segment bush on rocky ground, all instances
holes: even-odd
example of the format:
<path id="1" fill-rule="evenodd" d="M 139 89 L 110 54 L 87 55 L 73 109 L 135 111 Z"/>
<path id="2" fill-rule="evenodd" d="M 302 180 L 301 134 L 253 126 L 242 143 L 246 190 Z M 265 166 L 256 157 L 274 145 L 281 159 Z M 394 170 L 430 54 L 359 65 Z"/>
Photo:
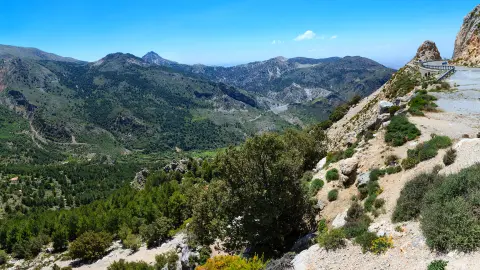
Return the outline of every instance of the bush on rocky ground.
<path id="1" fill-rule="evenodd" d="M 451 148 L 447 150 L 443 158 L 443 162 L 446 166 L 450 165 L 454 163 L 457 155 L 456 150 L 452 148 Z"/>
<path id="2" fill-rule="evenodd" d="M 438 154 L 438 150 L 446 148 L 451 146 L 452 142 L 450 138 L 446 136 L 438 136 L 432 133 L 432 139 L 429 140 L 423 143 L 418 144 L 414 149 L 409 149 L 407 152 L 407 158 L 402 161 L 402 167 L 405 169 L 409 169 L 415 167 L 419 163 L 426 160 L 433 158 Z"/>
<path id="3" fill-rule="evenodd" d="M 315 196 L 318 192 L 319 190 L 323 188 L 324 184 L 324 181 L 319 179 L 315 179 L 311 181 L 309 189 L 309 192 L 311 196 Z"/>
<path id="4" fill-rule="evenodd" d="M 416 128 L 414 124 L 410 123 L 405 116 L 398 115 L 393 117 L 392 118 L 388 126 L 387 125 L 387 130 L 385 136 L 385 142 L 386 142 L 394 146 L 400 146 L 406 143 L 406 142 L 414 139 L 421 135 L 421 131 Z"/>
<path id="5" fill-rule="evenodd" d="M 339 173 L 337 169 L 335 168 L 334 168 L 327 171 L 326 176 L 325 176 L 328 182 L 332 181 L 340 179 L 339 178 Z"/>
<path id="6" fill-rule="evenodd" d="M 441 260 L 433 260 L 428 266 L 427 270 L 445 270 L 448 263 L 447 261 Z"/>
<path id="7" fill-rule="evenodd" d="M 336 189 L 332 189 L 334 190 L 329 191 L 327 195 L 327 197 L 330 202 L 333 201 L 337 200 L 338 196 L 338 190 Z"/>
<path id="8" fill-rule="evenodd" d="M 392 222 L 402 222 L 411 220 L 416 218 L 419 216 L 421 208 L 421 203 L 426 193 L 432 186 L 436 182 L 440 180 L 440 177 L 436 174 L 429 173 L 425 173 L 417 176 L 410 181 L 406 183 L 401 192 L 394 211 L 392 215 Z"/>
<path id="9" fill-rule="evenodd" d="M 317 241 L 320 246 L 325 248 L 327 251 L 336 250 L 345 247 L 346 243 L 345 242 L 345 235 L 342 229 L 333 229 L 329 231 L 318 236 Z"/>
<path id="10" fill-rule="evenodd" d="M 264 262 L 263 258 L 256 256 L 250 259 L 246 259 L 239 256 L 233 255 L 220 255 L 212 258 L 209 258 L 205 264 L 196 268 L 196 270 L 214 270 L 237 269 L 260 270 L 266 268 L 266 262 Z"/>

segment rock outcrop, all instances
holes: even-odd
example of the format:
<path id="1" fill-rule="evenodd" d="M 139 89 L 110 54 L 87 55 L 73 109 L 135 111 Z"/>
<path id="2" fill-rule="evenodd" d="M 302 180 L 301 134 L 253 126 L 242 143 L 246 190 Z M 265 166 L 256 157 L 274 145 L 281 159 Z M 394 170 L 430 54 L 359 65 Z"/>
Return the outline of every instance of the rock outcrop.
<path id="1" fill-rule="evenodd" d="M 150 173 L 149 170 L 145 168 L 138 172 L 137 172 L 135 176 L 133 181 L 131 182 L 131 186 L 136 189 L 142 189 L 145 187 L 146 181 L 147 178 Z"/>
<path id="2" fill-rule="evenodd" d="M 459 65 L 476 66 L 480 65 L 480 35 L 479 31 L 480 25 L 480 5 L 479 5 L 465 17 L 463 23 L 459 32 L 456 38 L 453 57 L 454 62 Z"/>
<path id="3" fill-rule="evenodd" d="M 415 57 L 414 60 L 421 61 L 431 61 L 440 60 L 442 59 L 439 51 L 435 43 L 432 41 L 427 40 L 423 43 L 422 44 L 418 49 Z"/>

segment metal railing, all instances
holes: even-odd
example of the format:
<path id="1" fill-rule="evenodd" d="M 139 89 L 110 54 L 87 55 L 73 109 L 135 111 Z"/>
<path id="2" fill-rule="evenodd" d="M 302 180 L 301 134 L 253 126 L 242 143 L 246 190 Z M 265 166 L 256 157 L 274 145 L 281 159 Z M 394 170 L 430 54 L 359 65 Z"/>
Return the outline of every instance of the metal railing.
<path id="1" fill-rule="evenodd" d="M 443 73 L 438 79 L 437 77 L 437 81 L 440 81 L 444 79 L 456 71 L 455 68 L 455 66 L 447 65 L 432 65 L 428 63 L 430 62 L 423 62 L 419 61 L 420 65 L 424 68 L 428 69 L 441 70 L 447 70 L 447 72 Z"/>

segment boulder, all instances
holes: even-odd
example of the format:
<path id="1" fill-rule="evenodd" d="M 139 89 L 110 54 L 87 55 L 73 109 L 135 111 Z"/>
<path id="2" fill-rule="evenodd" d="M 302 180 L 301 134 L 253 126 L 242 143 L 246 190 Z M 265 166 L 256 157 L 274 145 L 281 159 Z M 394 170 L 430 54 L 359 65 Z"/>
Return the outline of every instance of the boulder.
<path id="1" fill-rule="evenodd" d="M 390 106 L 391 108 L 394 104 L 391 102 L 383 100 L 379 102 L 379 112 L 380 114 L 387 113 L 388 113 Z"/>
<path id="2" fill-rule="evenodd" d="M 340 166 L 340 170 L 342 174 L 347 176 L 353 173 L 356 169 L 359 161 L 358 160 L 356 157 L 350 157 L 352 158 L 348 158 L 341 161 Z"/>
<path id="3" fill-rule="evenodd" d="M 321 170 L 324 166 L 326 163 L 326 157 L 324 157 L 324 158 L 320 160 L 317 164 L 315 168 L 315 172 L 316 170 L 317 172 Z"/>
<path id="4" fill-rule="evenodd" d="M 340 177 L 340 179 L 339 179 L 343 186 L 348 186 L 349 181 L 350 183 L 350 178 L 348 176 L 341 174 Z"/>
<path id="5" fill-rule="evenodd" d="M 325 202 L 319 199 L 318 198 L 317 204 L 314 205 L 314 208 L 320 210 L 320 211 L 324 209 L 326 205 Z"/>
<path id="6" fill-rule="evenodd" d="M 387 121 L 382 123 L 382 128 L 386 128 L 390 123 L 390 121 Z"/>
<path id="7" fill-rule="evenodd" d="M 146 181 L 146 177 L 147 178 L 149 174 L 149 170 L 147 169 L 142 169 L 142 170 L 136 173 L 134 179 L 131 183 L 131 186 L 134 188 L 139 189 L 143 189 L 145 185 Z"/>
<path id="8" fill-rule="evenodd" d="M 340 228 L 344 226 L 345 226 L 346 222 L 347 213 L 348 209 L 347 209 L 343 212 L 338 214 L 332 222 L 332 227 L 336 229 L 336 228 Z"/>
<path id="9" fill-rule="evenodd" d="M 363 186 L 367 184 L 370 180 L 370 172 L 363 172 L 365 173 L 361 173 L 357 178 L 357 186 Z"/>
<path id="10" fill-rule="evenodd" d="M 383 113 L 385 114 L 380 114 L 377 118 L 377 122 L 380 123 L 386 122 L 386 121 L 390 120 L 391 116 L 390 113 Z"/>

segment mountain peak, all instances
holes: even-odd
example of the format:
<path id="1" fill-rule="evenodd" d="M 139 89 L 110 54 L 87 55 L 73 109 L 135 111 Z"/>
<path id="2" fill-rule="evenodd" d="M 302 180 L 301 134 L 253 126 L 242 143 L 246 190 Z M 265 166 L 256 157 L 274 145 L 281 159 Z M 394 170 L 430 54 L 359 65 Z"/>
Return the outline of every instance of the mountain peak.
<path id="1" fill-rule="evenodd" d="M 420 46 L 417 51 L 416 55 L 414 59 L 417 60 L 425 61 L 440 60 L 442 59 L 439 51 L 434 41 L 426 40 Z"/>
<path id="2" fill-rule="evenodd" d="M 150 64 L 154 64 L 158 65 L 169 66 L 173 64 L 177 64 L 176 62 L 169 60 L 165 59 L 160 56 L 155 52 L 154 51 L 150 51 L 142 57 L 143 61 Z"/>

